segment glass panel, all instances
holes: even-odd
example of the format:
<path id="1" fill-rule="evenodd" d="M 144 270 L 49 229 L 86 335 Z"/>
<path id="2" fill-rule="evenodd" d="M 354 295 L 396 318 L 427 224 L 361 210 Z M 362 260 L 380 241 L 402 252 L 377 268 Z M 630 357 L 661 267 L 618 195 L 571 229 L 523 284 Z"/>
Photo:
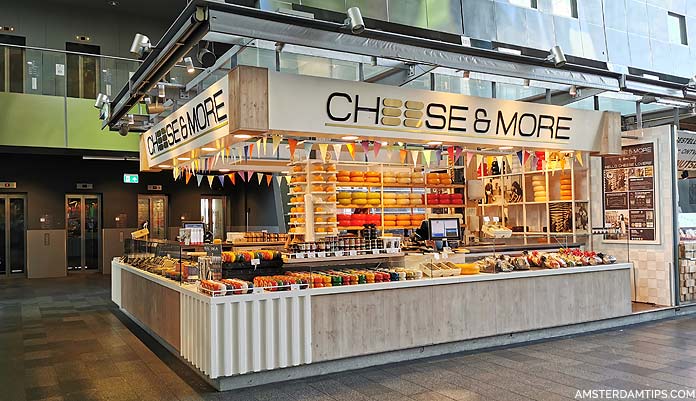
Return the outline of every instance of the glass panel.
<path id="1" fill-rule="evenodd" d="M 9 56 L 9 88 L 10 92 L 23 93 L 24 89 L 24 50 L 19 48 L 8 48 Z"/>
<path id="2" fill-rule="evenodd" d="M 6 52 L 7 47 L 0 46 L 0 92 L 2 92 L 6 91 L 5 84 L 5 70 L 6 66 L 5 62 Z"/>
<path id="3" fill-rule="evenodd" d="M 11 269 L 11 273 L 23 273 L 26 267 L 25 252 L 26 248 L 25 239 L 26 230 L 25 213 L 25 201 L 21 198 L 12 198 L 10 201 L 9 215 L 10 233 L 10 253 L 9 264 Z M 0 246 L 3 244 L 0 241 Z"/>
<path id="4" fill-rule="evenodd" d="M 208 198 L 202 198 L 201 201 L 201 219 L 203 223 L 207 226 L 209 225 L 210 207 L 209 205 L 210 201 Z"/>
<path id="5" fill-rule="evenodd" d="M 225 228 L 224 223 L 224 205 L 225 201 L 224 198 L 212 198 L 212 227 L 210 227 L 214 238 L 224 239 L 224 232 Z"/>
<path id="6" fill-rule="evenodd" d="M 150 217 L 150 201 L 149 197 L 143 196 L 138 196 L 138 216 L 137 220 L 138 228 L 142 228 L 145 222 L 149 223 Z"/>
<path id="7" fill-rule="evenodd" d="M 5 274 L 7 270 L 6 252 L 6 226 L 5 222 L 6 218 L 5 211 L 5 198 L 0 198 L 0 274 Z"/>
<path id="8" fill-rule="evenodd" d="M 672 43 L 687 45 L 687 40 L 685 18 L 684 16 L 672 13 L 668 13 L 668 33 L 669 41 Z"/>
<path id="9" fill-rule="evenodd" d="M 576 0 L 553 0 L 551 3 L 551 8 L 552 14 L 565 17 L 572 18 L 578 18 L 577 8 L 577 4 Z"/>
<path id="10" fill-rule="evenodd" d="M 166 239 L 167 221 L 167 197 L 151 197 L 151 207 L 150 234 L 151 238 L 160 239 Z"/>
<path id="11" fill-rule="evenodd" d="M 82 97 L 88 99 L 95 99 L 97 94 L 97 76 L 98 60 L 96 57 L 82 56 L 82 82 L 83 90 Z"/>
<path id="12" fill-rule="evenodd" d="M 79 69 L 80 61 L 80 56 L 73 54 L 67 54 L 66 57 L 66 68 L 65 66 L 67 81 L 67 97 L 80 97 L 80 73 Z"/>
<path id="13" fill-rule="evenodd" d="M 99 201 L 95 198 L 86 198 L 84 201 L 85 227 L 85 269 L 99 269 L 99 254 L 100 232 L 100 218 Z"/>
<path id="14" fill-rule="evenodd" d="M 82 264 L 81 258 L 82 252 L 81 244 L 82 236 L 81 214 L 82 210 L 81 199 L 78 197 L 68 197 L 66 203 L 66 219 L 67 241 L 67 270 L 80 269 Z"/>

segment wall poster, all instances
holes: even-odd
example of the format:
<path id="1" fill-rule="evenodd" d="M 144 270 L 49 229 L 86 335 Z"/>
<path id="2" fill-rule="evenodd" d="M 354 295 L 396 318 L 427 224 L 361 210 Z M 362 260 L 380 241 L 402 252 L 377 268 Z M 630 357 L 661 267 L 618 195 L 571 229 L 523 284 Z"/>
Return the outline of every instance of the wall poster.
<path id="1" fill-rule="evenodd" d="M 607 240 L 651 242 L 658 242 L 655 188 L 656 183 L 655 174 L 655 142 L 623 146 L 621 155 L 602 157 L 604 228 L 617 228 L 619 233 L 605 236 Z"/>

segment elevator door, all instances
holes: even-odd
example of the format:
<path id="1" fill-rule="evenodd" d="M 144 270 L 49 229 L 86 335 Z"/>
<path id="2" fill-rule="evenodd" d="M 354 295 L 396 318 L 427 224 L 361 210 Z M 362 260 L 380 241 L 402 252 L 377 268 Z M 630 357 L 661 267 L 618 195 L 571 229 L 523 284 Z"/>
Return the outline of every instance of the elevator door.
<path id="1" fill-rule="evenodd" d="M 98 271 L 100 267 L 101 223 L 101 209 L 98 195 L 66 195 L 66 202 L 67 259 L 67 271 Z"/>
<path id="2" fill-rule="evenodd" d="M 168 198 L 166 195 L 138 195 L 138 228 L 142 228 L 144 223 L 148 221 L 149 236 L 153 239 L 167 239 L 167 220 L 168 214 L 167 210 Z"/>
<path id="3" fill-rule="evenodd" d="M 23 195 L 0 195 L 0 277 L 17 276 L 26 275 L 26 203 Z"/>

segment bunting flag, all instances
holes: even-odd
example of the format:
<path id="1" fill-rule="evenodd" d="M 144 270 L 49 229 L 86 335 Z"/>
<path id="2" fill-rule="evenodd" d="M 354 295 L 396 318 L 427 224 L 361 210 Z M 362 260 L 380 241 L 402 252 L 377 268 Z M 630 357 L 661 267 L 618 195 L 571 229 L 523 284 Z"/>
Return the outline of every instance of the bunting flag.
<path id="1" fill-rule="evenodd" d="M 218 175 L 218 179 L 222 187 L 224 187 L 225 181 L 225 175 Z"/>
<path id="2" fill-rule="evenodd" d="M 248 183 L 250 183 L 251 178 L 253 174 L 253 172 L 251 171 L 246 171 L 246 180 L 244 180 Z"/>
<path id="3" fill-rule="evenodd" d="M 463 148 L 462 148 L 458 146 L 456 147 L 455 148 L 454 163 L 458 162 L 457 161 L 461 156 L 463 152 Z M 470 160 L 469 158 L 468 160 Z"/>
<path id="4" fill-rule="evenodd" d="M 267 148 L 267 138 L 265 135 L 262 139 L 262 153 L 265 157 L 266 154 Z"/>
<path id="5" fill-rule="evenodd" d="M 340 157 L 341 149 L 342 145 L 341 143 L 337 143 L 332 145 L 335 155 L 336 161 L 338 161 Z"/>
<path id="6" fill-rule="evenodd" d="M 188 171 L 187 170 L 185 177 L 185 184 L 188 184 L 192 176 L 192 173 Z"/>
<path id="7" fill-rule="evenodd" d="M 242 180 L 246 182 L 246 178 L 245 173 L 241 171 L 237 171 L 237 173 L 242 179 Z"/>
<path id="8" fill-rule="evenodd" d="M 253 155 L 253 153 L 254 143 L 250 143 L 248 146 L 249 148 L 248 155 L 248 159 L 252 159 Z"/>
<path id="9" fill-rule="evenodd" d="M 327 161 L 328 145 L 327 143 L 319 143 L 318 145 L 321 155 L 321 157 L 323 161 Z"/>
<path id="10" fill-rule="evenodd" d="M 173 179 L 176 181 L 178 177 L 177 174 L 177 167 L 175 167 L 172 169 Z"/>
<path id="11" fill-rule="evenodd" d="M 257 157 L 258 158 L 260 158 L 261 154 L 261 139 L 259 139 L 256 141 Z"/>
<path id="12" fill-rule="evenodd" d="M 197 184 L 200 188 L 201 181 L 202 183 L 203 175 L 196 175 L 197 183 Z"/>
<path id="13" fill-rule="evenodd" d="M 247 160 L 249 159 L 249 153 L 250 151 L 249 146 L 251 145 L 246 145 L 243 147 L 244 155 L 244 159 Z"/>
<path id="14" fill-rule="evenodd" d="M 507 174 L 509 171 L 511 174 L 512 170 L 513 160 L 512 154 L 508 154 L 504 157 L 506 157 L 507 164 L 506 167 L 506 171 L 503 171 L 504 174 Z"/>
<path id="15" fill-rule="evenodd" d="M 273 178 L 273 175 L 271 174 L 267 174 L 266 176 L 266 180 L 267 186 L 270 186 Z"/>
<path id="16" fill-rule="evenodd" d="M 297 144 L 298 141 L 295 139 L 288 139 L 288 143 L 290 152 L 290 159 L 293 160 Z"/>
<path id="17" fill-rule="evenodd" d="M 276 179 L 278 183 L 279 188 L 280 187 L 282 183 L 283 176 L 279 175 L 276 175 Z"/>
<path id="18" fill-rule="evenodd" d="M 344 145 L 347 147 L 345 148 L 347 148 L 352 159 L 353 160 L 355 160 L 355 144 L 353 143 L 348 143 Z"/>
<path id="19" fill-rule="evenodd" d="M 584 167 L 584 164 L 582 152 L 575 152 L 575 159 L 577 160 L 581 167 Z"/>
<path id="20" fill-rule="evenodd" d="M 430 166 L 431 159 L 432 155 L 432 150 L 430 149 L 426 149 L 422 151 L 425 164 L 426 167 Z"/>
<path id="21" fill-rule="evenodd" d="M 413 165 L 416 166 L 418 162 L 418 156 L 421 151 L 422 150 L 415 149 L 417 150 L 411 150 L 410 152 L 412 157 Z"/>
<path id="22" fill-rule="evenodd" d="M 526 164 L 530 156 L 530 152 L 529 152 L 526 150 L 524 150 L 524 159 L 522 163 L 523 165 Z"/>
<path id="23" fill-rule="evenodd" d="M 434 151 L 435 157 L 436 166 L 439 166 L 442 159 L 442 151 L 441 149 L 437 149 Z"/>
<path id="24" fill-rule="evenodd" d="M 467 152 L 466 155 L 466 165 L 468 168 L 470 164 L 472 159 L 473 159 L 474 155 L 472 152 Z"/>
<path id="25" fill-rule="evenodd" d="M 382 143 L 378 141 L 375 141 L 373 145 L 373 149 L 375 160 L 378 156 L 379 152 L 382 145 Z"/>
<path id="26" fill-rule="evenodd" d="M 213 165 L 216 165 L 219 159 L 220 159 L 221 153 L 223 151 L 218 151 L 217 153 L 216 151 L 213 161 Z"/>
<path id="27" fill-rule="evenodd" d="M 387 157 L 390 162 L 394 156 L 395 153 L 393 152 L 399 151 L 399 147 L 396 145 L 391 145 L 387 147 Z"/>
<path id="28" fill-rule="evenodd" d="M 304 148 L 307 160 L 308 158 L 309 160 L 310 156 L 312 147 L 313 147 L 313 143 L 308 141 L 305 141 L 304 144 Z"/>
<path id="29" fill-rule="evenodd" d="M 287 184 L 289 185 L 291 180 L 291 176 L 289 175 L 285 175 L 284 177 L 286 181 L 286 185 Z"/>
<path id="30" fill-rule="evenodd" d="M 212 184 L 215 177 L 216 176 L 210 175 L 208 175 L 206 176 L 209 184 L 209 186 L 212 190 Z"/>
<path id="31" fill-rule="evenodd" d="M 404 149 L 399 149 L 400 160 L 401 164 L 405 164 L 406 159 L 408 154 L 408 151 Z"/>
<path id="32" fill-rule="evenodd" d="M 274 134 L 272 137 L 273 154 L 271 155 L 276 155 L 278 152 L 279 146 L 281 142 L 282 136 L 278 134 Z"/>
<path id="33" fill-rule="evenodd" d="M 257 178 L 259 185 L 262 183 L 264 174 L 260 172 L 257 172 Z"/>
<path id="34" fill-rule="evenodd" d="M 450 164 L 454 164 L 455 163 L 455 159 L 454 154 L 455 150 L 454 146 L 449 146 L 447 149 L 449 161 Z"/>
<path id="35" fill-rule="evenodd" d="M 369 141 L 365 140 L 363 140 L 362 142 L 361 140 L 361 145 L 366 157 L 369 151 Z"/>
<path id="36" fill-rule="evenodd" d="M 517 152 L 516 153 L 518 160 L 519 158 L 520 165 L 524 164 L 523 163 L 523 151 L 521 150 Z"/>
<path id="37" fill-rule="evenodd" d="M 229 178 L 233 185 L 236 185 L 235 173 L 230 173 L 226 175 Z"/>

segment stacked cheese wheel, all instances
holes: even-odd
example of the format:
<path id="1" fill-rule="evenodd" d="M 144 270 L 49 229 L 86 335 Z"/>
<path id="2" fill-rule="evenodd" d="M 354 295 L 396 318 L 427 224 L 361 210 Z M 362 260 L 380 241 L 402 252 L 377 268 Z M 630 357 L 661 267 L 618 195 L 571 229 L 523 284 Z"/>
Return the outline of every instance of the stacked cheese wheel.
<path id="1" fill-rule="evenodd" d="M 409 172 L 399 172 L 397 173 L 396 174 L 396 179 L 398 184 L 406 185 L 411 184 L 411 180 L 412 174 Z"/>
<path id="2" fill-rule="evenodd" d="M 428 186 L 429 185 L 450 185 L 451 183 L 451 179 L 448 173 L 427 173 L 426 177 Z"/>
<path id="3" fill-rule="evenodd" d="M 339 192 L 337 195 L 337 199 L 339 206 L 348 207 L 358 207 L 362 208 L 369 207 L 378 207 L 381 203 L 381 197 L 379 192 Z"/>
<path id="4" fill-rule="evenodd" d="M 547 201 L 547 195 L 546 191 L 545 178 L 543 174 L 537 174 L 532 176 L 532 191 L 534 198 L 534 202 L 543 202 Z"/>
<path id="5" fill-rule="evenodd" d="M 420 186 L 424 185 L 425 181 L 422 173 L 412 173 L 411 176 L 411 184 L 415 186 L 417 185 Z"/>
<path id="6" fill-rule="evenodd" d="M 572 179 L 568 176 L 562 176 L 560 180 L 560 200 L 572 200 Z"/>
<path id="7" fill-rule="evenodd" d="M 381 216 L 378 214 L 337 214 L 338 225 L 342 227 L 361 227 L 366 224 L 373 224 L 379 226 L 381 223 Z"/>
<path id="8" fill-rule="evenodd" d="M 337 173 L 337 182 L 361 184 L 365 183 L 372 184 L 377 184 L 381 183 L 381 176 L 379 172 L 371 171 L 366 172 L 358 171 L 350 171 L 342 170 Z"/>
<path id="9" fill-rule="evenodd" d="M 397 182 L 397 177 L 395 172 L 389 171 L 385 171 L 383 174 L 382 178 L 382 182 L 386 185 L 392 184 L 396 184 Z"/>
<path id="10" fill-rule="evenodd" d="M 425 219 L 425 215 L 421 214 L 384 214 L 384 224 L 385 228 L 395 228 L 408 227 L 419 226 L 424 219 Z"/>
<path id="11" fill-rule="evenodd" d="M 463 205 L 463 195 L 460 193 L 447 194 L 445 193 L 442 194 L 432 193 L 427 194 L 427 199 L 428 205 Z"/>

